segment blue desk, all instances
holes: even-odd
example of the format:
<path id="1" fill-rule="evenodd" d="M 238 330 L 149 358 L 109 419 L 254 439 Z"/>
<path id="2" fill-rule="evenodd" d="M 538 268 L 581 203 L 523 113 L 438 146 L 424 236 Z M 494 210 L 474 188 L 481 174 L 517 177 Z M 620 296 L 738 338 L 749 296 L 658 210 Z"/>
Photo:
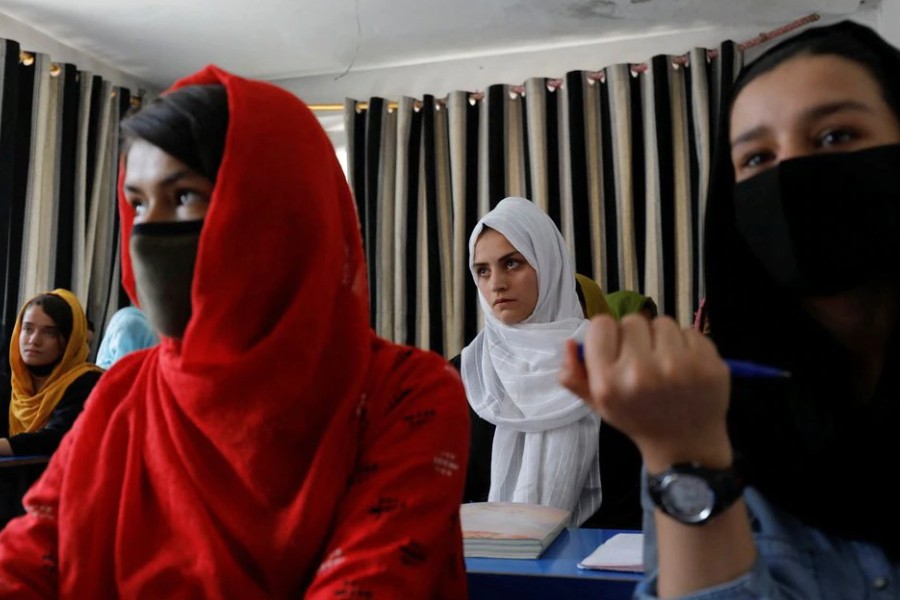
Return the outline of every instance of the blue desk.
<path id="1" fill-rule="evenodd" d="M 600 544 L 621 531 L 611 530 L 571 528 L 563 531 L 538 560 L 508 559 L 466 558 L 470 600 L 492 600 L 510 598 L 518 600 L 580 598 L 624 600 L 630 598 L 635 586 L 643 574 L 579 569 L 576 565 Z"/>
<path id="2" fill-rule="evenodd" d="M 25 455 L 23 456 L 12 456 L 0 457 L 0 468 L 37 464 L 43 464 L 49 462 L 51 457 L 46 455 Z"/>

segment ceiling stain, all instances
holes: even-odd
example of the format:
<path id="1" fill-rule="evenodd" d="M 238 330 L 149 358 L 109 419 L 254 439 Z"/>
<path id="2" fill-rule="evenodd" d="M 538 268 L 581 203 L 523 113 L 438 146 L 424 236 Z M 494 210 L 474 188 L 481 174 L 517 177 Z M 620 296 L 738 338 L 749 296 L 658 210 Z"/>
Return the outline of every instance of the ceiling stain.
<path id="1" fill-rule="evenodd" d="M 617 13 L 618 3 L 614 0 L 578 0 L 577 2 L 573 2 L 565 8 L 565 12 L 570 16 L 580 20 L 599 17 L 604 18 L 618 18 Z"/>

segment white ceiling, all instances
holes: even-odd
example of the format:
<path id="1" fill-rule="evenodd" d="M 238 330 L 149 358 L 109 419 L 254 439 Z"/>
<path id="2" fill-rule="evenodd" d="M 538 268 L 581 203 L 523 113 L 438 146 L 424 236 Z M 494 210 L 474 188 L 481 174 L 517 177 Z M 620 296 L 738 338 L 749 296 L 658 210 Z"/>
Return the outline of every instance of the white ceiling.
<path id="1" fill-rule="evenodd" d="M 211 63 L 249 77 L 283 81 L 339 77 L 344 73 L 450 61 L 460 59 L 575 47 L 612 38 L 625 40 L 669 33 L 687 27 L 726 27 L 738 23 L 752 31 L 762 32 L 815 11 L 827 18 L 847 15 L 876 0 L 380 0 L 107 0 L 0 0 L 0 12 L 142 81 L 163 89 L 176 79 Z"/>

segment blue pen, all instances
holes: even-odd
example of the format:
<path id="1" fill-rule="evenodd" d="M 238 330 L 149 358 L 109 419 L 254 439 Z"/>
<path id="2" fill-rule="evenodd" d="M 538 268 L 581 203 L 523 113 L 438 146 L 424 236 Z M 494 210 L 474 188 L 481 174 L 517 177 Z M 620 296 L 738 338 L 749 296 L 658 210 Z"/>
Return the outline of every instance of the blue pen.
<path id="1" fill-rule="evenodd" d="M 787 378 L 791 378 L 791 373 L 787 371 L 771 366 L 754 363 L 750 361 L 725 359 L 725 362 L 728 366 L 732 377 L 739 378 L 762 378 L 766 379 Z M 583 344 L 578 343 L 578 356 L 579 360 L 584 361 L 584 349 Z"/>

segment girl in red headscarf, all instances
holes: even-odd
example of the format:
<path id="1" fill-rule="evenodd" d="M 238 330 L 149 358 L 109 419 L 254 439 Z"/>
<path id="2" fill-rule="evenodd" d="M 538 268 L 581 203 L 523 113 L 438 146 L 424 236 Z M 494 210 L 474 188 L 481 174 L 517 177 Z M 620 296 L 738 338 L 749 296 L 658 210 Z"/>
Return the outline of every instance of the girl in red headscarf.
<path id="1" fill-rule="evenodd" d="M 462 598 L 466 593 L 458 512 L 467 458 L 467 408 L 460 379 L 440 356 L 378 339 L 369 328 L 365 269 L 355 206 L 331 145 L 312 113 L 295 96 L 270 84 L 246 80 L 212 66 L 176 84 L 171 91 L 126 122 L 119 204 L 122 222 L 124 286 L 160 334 L 161 345 L 125 356 L 104 375 L 83 415 L 25 501 L 27 514 L 11 523 L 0 537 L 0 597 L 31 598 L 358 598 Z"/>

